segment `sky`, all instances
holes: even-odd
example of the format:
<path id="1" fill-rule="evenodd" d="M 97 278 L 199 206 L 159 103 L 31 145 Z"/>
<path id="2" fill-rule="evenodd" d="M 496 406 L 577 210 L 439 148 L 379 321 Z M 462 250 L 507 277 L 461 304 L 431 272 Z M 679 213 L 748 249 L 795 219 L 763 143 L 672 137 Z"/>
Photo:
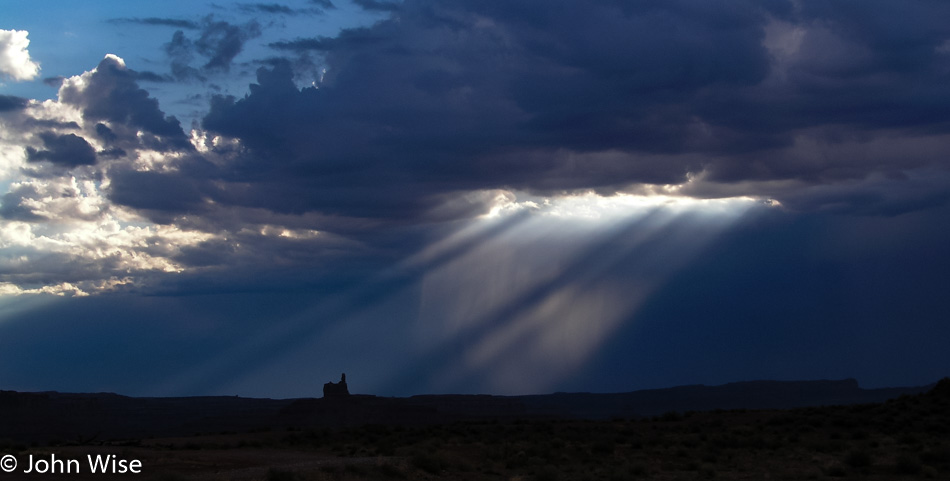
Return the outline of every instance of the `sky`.
<path id="1" fill-rule="evenodd" d="M 351 392 L 392 396 L 432 393 L 528 394 L 561 391 L 607 392 L 752 380 L 856 379 L 865 387 L 925 385 L 950 374 L 950 300 L 950 23 L 950 3 L 931 0 L 731 0 L 723 3 L 700 0 L 281 0 L 277 3 L 66 1 L 41 0 L 6 4 L 0 24 L 0 390 L 110 392 L 140 396 L 235 395 L 278 398 L 320 396 L 322 385 L 346 372 Z"/>

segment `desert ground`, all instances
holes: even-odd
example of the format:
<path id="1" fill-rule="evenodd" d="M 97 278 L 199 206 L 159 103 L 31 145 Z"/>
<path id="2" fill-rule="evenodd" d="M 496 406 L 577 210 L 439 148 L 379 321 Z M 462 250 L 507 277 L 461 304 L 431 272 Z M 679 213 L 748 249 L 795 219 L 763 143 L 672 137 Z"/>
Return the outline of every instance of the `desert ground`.
<path id="1" fill-rule="evenodd" d="M 106 476 L 83 473 L 68 475 L 68 479 L 225 480 L 499 480 L 689 480 L 704 479 L 749 480 L 856 479 L 867 480 L 950 479 L 950 380 L 944 380 L 928 393 L 904 396 L 881 403 L 774 410 L 740 410 L 697 412 L 669 412 L 660 416 L 603 420 L 520 420 L 457 422 L 420 426 L 381 425 L 335 428 L 292 427 L 259 429 L 249 432 L 217 432 L 187 436 L 49 445 L 1 442 L 1 450 L 24 459 L 29 455 L 84 459 L 87 454 L 115 454 L 120 458 L 141 460 L 142 474 Z M 53 475 L 18 475 L 23 478 L 48 479 Z"/>

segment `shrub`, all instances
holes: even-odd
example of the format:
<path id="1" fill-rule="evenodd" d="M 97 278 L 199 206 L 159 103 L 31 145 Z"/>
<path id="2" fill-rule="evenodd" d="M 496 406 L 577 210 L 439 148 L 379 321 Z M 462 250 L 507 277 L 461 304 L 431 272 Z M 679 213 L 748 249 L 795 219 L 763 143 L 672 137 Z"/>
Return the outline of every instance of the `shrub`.
<path id="1" fill-rule="evenodd" d="M 189 478 L 177 473 L 164 473 L 159 475 L 158 475 L 151 478 L 150 477 L 151 481 L 185 481 Z"/>
<path id="2" fill-rule="evenodd" d="M 684 418 L 679 412 L 675 411 L 669 411 L 661 415 L 659 419 L 664 422 L 671 422 L 680 421 Z"/>
<path id="3" fill-rule="evenodd" d="M 405 479 L 406 475 L 396 467 L 391 464 L 382 464 L 378 466 L 379 472 L 384 476 L 388 478 L 392 478 Z"/>
<path id="4" fill-rule="evenodd" d="M 843 467 L 839 465 L 835 465 L 827 468 L 827 475 L 833 477 L 845 477 L 846 473 Z"/>
<path id="5" fill-rule="evenodd" d="M 445 463 L 440 457 L 424 453 L 419 453 L 411 457 L 410 463 L 415 467 L 431 474 L 438 474 L 443 470 Z"/>
<path id="6" fill-rule="evenodd" d="M 545 466 L 539 469 L 535 477 L 535 481 L 557 481 L 559 478 L 559 472 L 552 466 Z"/>
<path id="7" fill-rule="evenodd" d="M 919 473 L 921 469 L 921 464 L 915 457 L 905 454 L 898 457 L 895 465 L 896 471 L 900 474 L 914 475 Z"/>
<path id="8" fill-rule="evenodd" d="M 871 465 L 871 455 L 867 451 L 863 450 L 854 450 L 849 452 L 844 461 L 851 467 L 856 468 L 866 467 Z"/>
<path id="9" fill-rule="evenodd" d="M 937 448 L 925 452 L 921 454 L 921 461 L 928 464 L 935 465 L 946 465 L 950 464 L 950 450 L 943 448 Z"/>
<path id="10" fill-rule="evenodd" d="M 267 473 L 266 481 L 294 481 L 296 478 L 295 472 L 287 471 L 274 468 L 270 468 Z"/>
<path id="11" fill-rule="evenodd" d="M 635 477 L 640 477 L 645 476 L 649 473 L 647 467 L 642 464 L 635 464 L 630 466 L 629 470 L 629 474 Z"/>

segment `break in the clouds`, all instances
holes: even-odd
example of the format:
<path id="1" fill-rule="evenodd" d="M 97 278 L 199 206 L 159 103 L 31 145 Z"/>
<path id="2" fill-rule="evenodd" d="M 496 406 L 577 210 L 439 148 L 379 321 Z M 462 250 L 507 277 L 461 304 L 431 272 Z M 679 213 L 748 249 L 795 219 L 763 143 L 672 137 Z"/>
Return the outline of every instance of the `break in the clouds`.
<path id="1" fill-rule="evenodd" d="M 38 75 L 40 68 L 39 63 L 32 60 L 28 51 L 29 41 L 28 36 L 29 32 L 22 30 L 0 30 L 0 78 L 4 77 L 17 81 L 24 81 L 31 80 Z"/>

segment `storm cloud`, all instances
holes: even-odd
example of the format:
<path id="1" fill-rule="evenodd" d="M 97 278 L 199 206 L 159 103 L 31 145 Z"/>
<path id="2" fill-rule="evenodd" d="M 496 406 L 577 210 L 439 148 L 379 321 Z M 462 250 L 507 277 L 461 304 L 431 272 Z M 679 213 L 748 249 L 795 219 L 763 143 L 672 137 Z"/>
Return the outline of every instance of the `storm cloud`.
<path id="1" fill-rule="evenodd" d="M 843 2 L 740 2 L 726 7 L 691 1 L 620 3 L 609 1 L 506 4 L 409 0 L 388 19 L 370 27 L 346 30 L 333 38 L 299 38 L 270 44 L 279 51 L 315 51 L 325 57 L 326 74 L 318 86 L 299 89 L 289 62 L 258 70 L 258 81 L 244 98 L 216 97 L 202 125 L 210 132 L 239 140 L 248 150 L 231 170 L 214 175 L 241 182 L 241 201 L 283 212 L 321 211 L 344 215 L 413 218 L 425 215 L 452 194 L 499 188 L 554 194 L 593 190 L 607 194 L 650 186 L 682 186 L 699 196 L 721 192 L 769 197 L 796 209 L 822 208 L 821 196 L 802 198 L 810 188 L 842 186 L 843 203 L 860 203 L 860 196 L 848 201 L 854 182 L 873 191 L 876 175 L 910 182 L 921 169 L 947 169 L 947 160 L 937 148 L 947 134 L 948 70 L 950 29 L 938 21 L 949 7 L 921 1 L 902 11 L 903 22 L 882 22 L 894 15 L 886 1 L 862 4 L 860 17 Z M 466 216 L 486 207 L 475 204 L 458 212 Z"/>
<path id="2" fill-rule="evenodd" d="M 908 22 L 882 22 L 894 14 L 884 2 L 869 2 L 857 13 L 845 3 L 737 2 L 727 8 L 695 1 L 619 3 L 613 1 L 499 4 L 460 0 L 449 2 L 409 0 L 389 10 L 389 17 L 369 26 L 347 29 L 332 37 L 295 38 L 269 43 L 277 53 L 319 56 L 326 70 L 321 79 L 301 88 L 292 59 L 268 59 L 245 96 L 214 95 L 199 128 L 188 135 L 137 82 L 148 78 L 109 55 L 94 70 L 63 83 L 59 101 L 80 111 L 84 124 L 74 132 L 34 132 L 26 160 L 74 167 L 104 162 L 97 174 L 109 178 L 103 193 L 112 202 L 162 224 L 187 222 L 187 227 L 217 234 L 266 224 L 266 215 L 299 219 L 292 227 L 357 237 L 372 244 L 384 229 L 478 217 L 519 196 L 532 200 L 582 195 L 656 194 L 704 199 L 740 197 L 764 200 L 798 212 L 832 211 L 865 215 L 892 215 L 945 205 L 949 161 L 943 153 L 950 125 L 940 113 L 950 98 L 950 28 L 937 21 L 947 7 L 917 1 L 903 12 Z M 255 22 L 240 26 L 206 16 L 195 40 L 178 31 L 166 48 L 179 78 L 225 72 L 245 43 L 261 33 Z M 207 59 L 203 66 L 191 67 L 196 58 Z"/>
<path id="3" fill-rule="evenodd" d="M 83 165 L 93 165 L 96 161 L 96 153 L 92 146 L 81 137 L 74 134 L 57 135 L 50 131 L 39 134 L 47 150 L 27 149 L 29 162 L 48 161 L 61 166 L 72 167 Z"/>
<path id="4" fill-rule="evenodd" d="M 99 63 L 94 71 L 87 73 L 82 83 L 67 83 L 61 88 L 60 95 L 62 102 L 73 105 L 81 109 L 85 119 L 93 121 L 107 121 L 139 129 L 152 134 L 178 140 L 185 138 L 178 119 L 166 117 L 159 107 L 157 101 L 149 96 L 148 92 L 138 87 L 135 74 L 127 70 L 123 61 L 113 56 L 108 56 Z"/>

